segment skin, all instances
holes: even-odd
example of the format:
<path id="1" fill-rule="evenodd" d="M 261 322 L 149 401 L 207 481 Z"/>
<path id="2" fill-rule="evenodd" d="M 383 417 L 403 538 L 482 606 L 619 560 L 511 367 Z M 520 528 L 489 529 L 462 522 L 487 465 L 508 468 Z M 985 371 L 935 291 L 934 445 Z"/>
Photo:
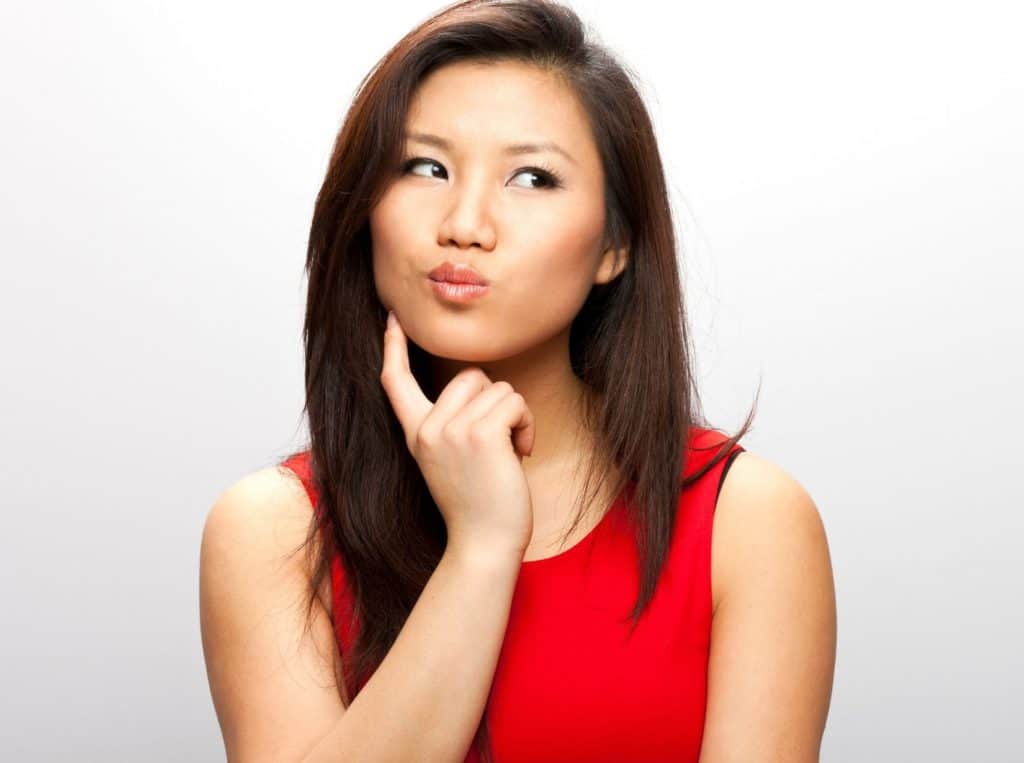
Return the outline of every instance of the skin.
<path id="1" fill-rule="evenodd" d="M 450 142 L 448 149 L 408 140 L 405 157 L 430 158 L 396 178 L 370 216 L 375 284 L 383 305 L 394 310 L 405 335 L 433 356 L 438 390 L 466 365 L 480 366 L 492 381 L 505 380 L 524 397 L 536 423 L 533 455 L 522 462 L 533 500 L 534 532 L 525 560 L 557 554 L 556 537 L 566 529 L 573 503 L 560 500 L 569 471 L 592 448 L 578 409 L 581 383 L 571 371 L 568 349 L 569 326 L 593 285 L 610 281 L 625 267 L 628 252 L 602 248 L 604 218 L 602 165 L 584 112 L 570 89 L 549 73 L 521 64 L 456 63 L 439 69 L 420 85 L 410 112 L 406 130 L 436 134 Z M 748 452 L 738 456 L 725 479 L 714 515 L 712 538 L 712 625 L 706 720 L 700 763 L 758 760 L 767 763 L 815 763 L 830 706 L 836 647 L 836 603 L 829 548 L 818 508 L 798 481 L 773 463 Z M 444 260 L 474 265 L 491 283 L 491 294 L 468 304 L 445 304 L 430 290 L 426 274 Z M 507 157 L 500 149 L 506 143 L 553 141 L 571 153 L 573 160 L 552 152 Z M 558 171 L 565 186 L 555 189 L 523 168 L 543 164 Z M 596 524 L 597 514 L 566 542 L 570 546 Z M 595 507 L 605 509 L 612 498 L 606 495 Z"/>
<path id="2" fill-rule="evenodd" d="M 748 451 L 737 456 L 724 481 L 714 515 L 712 533 L 712 623 L 709 660 L 707 705 L 700 763 L 731 763 L 735 761 L 762 761 L 766 763 L 817 763 L 830 704 L 837 646 L 836 598 L 829 548 L 823 523 L 813 499 L 796 479 L 775 464 Z"/>
<path id="3" fill-rule="evenodd" d="M 593 286 L 613 279 L 627 266 L 627 251 L 602 246 L 605 220 L 603 167 L 586 113 L 571 89 L 552 73 L 518 62 L 485 63 L 464 61 L 441 67 L 420 83 L 409 110 L 405 131 L 440 136 L 449 146 L 407 138 L 403 159 L 424 159 L 398 172 L 370 216 L 375 286 L 382 304 L 393 310 L 406 336 L 434 357 L 433 372 L 439 390 L 465 366 L 479 366 L 493 383 L 503 379 L 524 397 L 536 423 L 533 453 L 522 462 L 534 503 L 534 536 L 525 559 L 555 552 L 551 544 L 567 525 L 575 498 L 568 475 L 591 448 L 592 437 L 584 431 L 579 400 L 585 387 L 570 368 L 569 328 Z M 470 303 L 457 304 L 441 300 L 431 289 L 427 273 L 444 261 L 473 265 L 490 283 L 490 293 Z M 569 155 L 551 149 L 511 155 L 502 149 L 508 144 L 554 142 Z M 581 537 L 600 517 L 595 515 L 574 534 Z M 612 497 L 601 495 L 598 508 L 606 508 Z M 557 181 L 544 174 L 547 169 L 557 173 Z"/>
<path id="4" fill-rule="evenodd" d="M 436 378 L 446 380 L 467 364 L 479 364 L 493 381 L 505 379 L 525 398 L 535 418 L 534 455 L 523 462 L 535 510 L 533 553 L 545 552 L 544 525 L 561 529 L 566 518 L 552 496 L 567 467 L 589 448 L 575 403 L 581 387 L 568 365 L 568 327 L 592 285 L 615 278 L 625 261 L 600 246 L 603 217 L 601 165 L 583 114 L 571 93 L 545 72 L 510 64 L 488 67 L 460 63 L 437 71 L 419 90 L 409 124 L 450 139 L 450 151 L 416 143 L 409 151 L 438 161 L 444 169 L 429 173 L 424 165 L 395 181 L 371 217 L 376 285 L 383 304 L 394 309 L 407 336 L 436 357 Z M 725 479 L 715 511 L 712 538 L 712 619 L 707 708 L 700 763 L 816 763 L 829 706 L 836 649 L 836 606 L 830 558 L 823 525 L 814 503 L 797 481 L 773 464 L 747 451 L 738 456 Z M 332 685 L 338 655 L 331 617 L 330 576 L 322 581 L 310 635 L 306 639 L 295 604 L 305 598 L 310 572 L 302 556 L 290 553 L 304 542 L 314 512 L 304 488 L 270 468 L 246 476 L 219 497 L 204 526 L 200 573 L 202 633 L 211 691 L 231 760 L 308 760 L 314 748 L 326 758 L 336 759 L 345 709 Z M 427 287 L 425 273 L 445 259 L 475 264 L 492 283 L 492 295 L 468 306 L 443 305 Z M 571 151 L 575 163 L 550 153 L 506 158 L 498 151 L 501 143 L 552 140 Z M 551 191 L 519 169 L 543 161 L 565 177 L 565 188 Z"/>

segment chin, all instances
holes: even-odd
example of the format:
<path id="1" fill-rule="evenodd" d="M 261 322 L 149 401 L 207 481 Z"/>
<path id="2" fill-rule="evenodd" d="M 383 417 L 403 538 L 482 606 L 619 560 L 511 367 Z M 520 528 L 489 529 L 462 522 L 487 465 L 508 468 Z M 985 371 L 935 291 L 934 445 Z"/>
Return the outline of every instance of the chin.
<path id="1" fill-rule="evenodd" d="M 475 365 L 497 361 L 502 359 L 502 354 L 494 352 L 493 344 L 481 344 L 474 342 L 462 342 L 450 341 L 430 341 L 423 343 L 417 342 L 418 346 L 431 355 L 438 358 Z"/>

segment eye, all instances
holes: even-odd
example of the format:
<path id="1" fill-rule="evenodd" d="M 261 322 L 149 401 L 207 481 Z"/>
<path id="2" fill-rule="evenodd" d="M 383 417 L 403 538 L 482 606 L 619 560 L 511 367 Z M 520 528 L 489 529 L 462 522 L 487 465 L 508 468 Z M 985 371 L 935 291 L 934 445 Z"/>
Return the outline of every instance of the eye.
<path id="1" fill-rule="evenodd" d="M 523 174 L 537 176 L 545 185 L 541 187 L 553 188 L 560 188 L 563 184 L 560 176 L 551 168 L 531 167 L 525 167 L 516 171 L 513 177 Z"/>
<path id="2" fill-rule="evenodd" d="M 532 166 L 518 169 L 512 176 L 516 177 L 523 175 L 533 175 L 541 182 L 540 186 L 534 185 L 518 186 L 537 189 L 553 189 L 563 187 L 563 182 L 561 177 L 553 168 L 547 167 Z M 403 162 L 401 169 L 402 174 L 414 174 L 424 177 L 439 177 L 432 172 L 428 174 L 412 171 L 420 165 L 430 165 L 443 173 L 440 177 L 444 178 L 447 174 L 443 166 L 434 160 L 423 157 L 414 157 Z"/>
<path id="3" fill-rule="evenodd" d="M 422 164 L 431 164 L 439 168 L 444 171 L 442 166 L 433 160 L 421 157 L 417 157 L 405 161 L 402 166 L 402 173 L 407 174 L 416 166 Z"/>

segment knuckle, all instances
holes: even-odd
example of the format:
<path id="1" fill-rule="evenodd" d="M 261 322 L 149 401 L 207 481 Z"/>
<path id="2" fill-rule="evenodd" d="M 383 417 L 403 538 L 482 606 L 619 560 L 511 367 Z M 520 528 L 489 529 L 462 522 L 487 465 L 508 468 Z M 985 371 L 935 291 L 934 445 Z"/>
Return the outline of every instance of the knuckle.
<path id="1" fill-rule="evenodd" d="M 424 450 L 428 451 L 436 447 L 438 440 L 437 433 L 430 427 L 424 425 L 419 428 L 415 434 L 414 439 L 417 450 Z"/>
<path id="2" fill-rule="evenodd" d="M 479 447 L 485 445 L 491 439 L 491 427 L 483 418 L 473 423 L 469 428 L 467 435 L 468 441 L 474 446 Z"/>
<path id="3" fill-rule="evenodd" d="M 443 427 L 441 431 L 441 436 L 446 443 L 452 444 L 458 441 L 460 434 L 458 427 L 454 426 L 452 421 L 448 421 Z"/>
<path id="4" fill-rule="evenodd" d="M 498 387 L 501 391 L 506 393 L 515 391 L 511 384 L 507 381 L 503 380 L 498 380 L 500 381 L 495 382 L 493 386 Z"/>

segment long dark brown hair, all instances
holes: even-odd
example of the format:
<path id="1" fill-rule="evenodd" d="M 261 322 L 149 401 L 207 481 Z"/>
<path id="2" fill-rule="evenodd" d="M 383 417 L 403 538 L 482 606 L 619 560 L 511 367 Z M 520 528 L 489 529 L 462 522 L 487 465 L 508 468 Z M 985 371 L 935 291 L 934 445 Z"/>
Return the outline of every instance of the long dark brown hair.
<path id="1" fill-rule="evenodd" d="M 706 467 L 684 479 L 687 445 L 692 427 L 710 428 L 703 415 L 692 365 L 693 354 L 683 302 L 672 216 L 654 130 L 632 75 L 601 46 L 586 38 L 585 27 L 572 9 L 554 2 L 471 0 L 451 4 L 409 32 L 361 81 L 335 141 L 326 175 L 315 204 L 307 251 L 308 294 L 304 325 L 306 413 L 310 424 L 309 458 L 319 506 L 307 538 L 313 570 L 306 623 L 335 553 L 340 556 L 359 634 L 342 657 L 337 686 L 346 706 L 387 654 L 446 548 L 446 529 L 380 381 L 385 310 L 375 290 L 368 217 L 402 159 L 407 109 L 417 84 L 434 69 L 458 60 L 527 62 L 556 75 L 573 89 L 587 112 L 605 174 L 605 244 L 629 249 L 627 267 L 612 282 L 595 285 L 570 328 L 571 368 L 585 384 L 584 419 L 597 444 L 589 459 L 579 507 L 586 507 L 614 472 L 614 496 L 628 488 L 627 509 L 635 530 L 641 585 L 631 616 L 634 628 L 654 593 L 668 551 L 681 492 L 723 458 L 751 426 L 757 398 L 739 432 L 726 440 Z M 410 366 L 426 395 L 436 400 L 429 355 L 410 341 Z M 485 709 L 474 743 L 485 760 L 490 760 Z M 585 515 L 578 509 L 562 543 Z"/>

